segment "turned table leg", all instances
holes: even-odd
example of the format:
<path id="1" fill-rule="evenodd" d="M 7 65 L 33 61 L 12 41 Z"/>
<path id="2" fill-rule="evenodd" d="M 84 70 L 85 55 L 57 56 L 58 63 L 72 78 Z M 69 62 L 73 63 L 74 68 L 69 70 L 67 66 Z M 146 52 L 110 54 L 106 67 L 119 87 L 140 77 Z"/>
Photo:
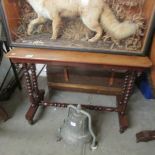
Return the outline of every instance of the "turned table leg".
<path id="1" fill-rule="evenodd" d="M 33 90 L 35 95 L 35 98 L 39 104 L 41 100 L 42 102 L 44 99 L 44 97 L 45 91 L 41 89 L 40 91 L 38 87 L 38 82 L 36 72 L 36 68 L 35 64 L 31 64 L 30 68 L 31 72 L 31 77 Z"/>
<path id="2" fill-rule="evenodd" d="M 28 93 L 29 99 L 31 104 L 28 111 L 27 110 L 26 116 L 25 116 L 29 123 L 32 124 L 33 124 L 33 120 L 36 112 L 39 106 L 39 103 L 43 100 L 44 96 L 44 91 L 39 91 L 38 87 L 38 83 L 36 73 L 36 69 L 34 64 L 30 64 L 29 67 L 30 65 L 30 71 L 32 72 L 29 72 L 28 66 L 27 64 L 23 64 L 25 79 Z"/>
<path id="3" fill-rule="evenodd" d="M 119 111 L 118 113 L 120 128 L 120 133 L 123 133 L 128 127 L 128 122 L 126 112 L 127 105 L 129 100 L 130 95 L 131 96 L 133 89 L 135 81 L 136 75 L 134 71 L 130 72 L 127 72 L 124 79 L 124 82 L 122 90 L 122 94 L 119 96 L 117 96 L 117 102 Z"/>

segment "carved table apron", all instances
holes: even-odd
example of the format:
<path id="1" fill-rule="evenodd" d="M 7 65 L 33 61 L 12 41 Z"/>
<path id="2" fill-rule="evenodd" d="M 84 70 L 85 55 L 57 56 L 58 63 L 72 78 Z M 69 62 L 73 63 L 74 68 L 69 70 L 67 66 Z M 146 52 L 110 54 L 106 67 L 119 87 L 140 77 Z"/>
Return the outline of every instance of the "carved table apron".
<path id="1" fill-rule="evenodd" d="M 127 105 L 129 98 L 132 93 L 136 76 L 145 70 L 151 67 L 152 63 L 147 57 L 131 56 L 116 55 L 86 52 L 72 51 L 49 50 L 41 49 L 19 48 L 15 48 L 7 54 L 7 57 L 11 59 L 13 63 L 22 64 L 24 69 L 24 73 L 27 87 L 27 90 L 31 105 L 27 113 L 26 114 L 26 118 L 30 124 L 33 124 L 33 119 L 37 110 L 40 105 L 46 106 L 67 107 L 68 103 L 56 103 L 44 101 L 44 90 L 40 90 L 38 87 L 38 83 L 36 73 L 36 69 L 35 64 L 41 63 L 42 64 L 51 64 L 49 65 L 56 64 L 70 66 L 91 65 L 96 67 L 99 66 L 104 68 L 102 69 L 109 69 L 116 70 L 125 71 L 124 83 L 122 85 L 122 90 L 120 94 L 116 95 L 117 101 L 116 107 L 92 106 L 94 105 L 81 105 L 85 108 L 93 110 L 107 111 L 112 112 L 117 112 L 118 114 L 120 129 L 121 133 L 125 131 L 128 127 L 128 122 L 126 112 Z"/>

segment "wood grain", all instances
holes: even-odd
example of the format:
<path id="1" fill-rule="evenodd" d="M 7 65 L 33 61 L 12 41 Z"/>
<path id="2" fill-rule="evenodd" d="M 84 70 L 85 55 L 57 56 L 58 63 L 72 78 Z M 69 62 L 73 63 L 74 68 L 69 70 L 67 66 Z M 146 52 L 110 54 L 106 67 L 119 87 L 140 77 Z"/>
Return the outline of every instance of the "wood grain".
<path id="1" fill-rule="evenodd" d="M 119 88 L 109 87 L 101 86 L 87 85 L 75 84 L 67 83 L 69 84 L 65 83 L 56 83 L 48 82 L 48 86 L 52 88 L 53 89 L 63 90 L 76 91 L 82 91 L 92 93 L 104 94 L 109 95 L 119 95 L 121 94 L 121 90 L 123 89 Z"/>
<path id="2" fill-rule="evenodd" d="M 28 61 L 37 61 L 38 63 L 42 63 L 46 62 L 46 63 L 50 62 L 54 62 L 63 63 L 63 62 L 70 63 L 89 64 L 103 65 L 112 66 L 117 66 L 121 67 L 122 66 L 124 67 L 149 68 L 153 65 L 152 64 L 148 57 L 132 56 L 117 55 L 109 54 L 94 53 L 88 52 L 71 51 L 51 50 L 40 49 L 22 48 L 13 48 L 7 55 L 8 58 L 12 59 L 12 61 L 21 62 Z"/>
<path id="3" fill-rule="evenodd" d="M 10 34 L 13 40 L 16 36 L 14 34 L 18 27 L 20 19 L 19 7 L 18 6 L 17 1 L 9 0 L 2 0 L 2 3 L 1 1 L 5 14 L 5 16 L 7 20 L 7 24 L 9 28 L 10 33 L 9 36 Z"/>

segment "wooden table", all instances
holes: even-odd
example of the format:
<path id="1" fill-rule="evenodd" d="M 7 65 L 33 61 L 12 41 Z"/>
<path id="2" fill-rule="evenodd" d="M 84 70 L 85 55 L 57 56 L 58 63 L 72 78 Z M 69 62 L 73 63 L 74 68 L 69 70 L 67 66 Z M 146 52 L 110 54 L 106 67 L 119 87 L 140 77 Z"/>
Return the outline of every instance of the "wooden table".
<path id="1" fill-rule="evenodd" d="M 125 131 L 128 127 L 128 122 L 126 113 L 127 105 L 130 96 L 134 87 L 134 83 L 137 75 L 141 74 L 145 70 L 151 67 L 152 64 L 148 57 L 130 56 L 116 55 L 99 53 L 72 51 L 48 50 L 40 49 L 16 48 L 12 50 L 6 55 L 14 63 L 22 64 L 24 69 L 25 77 L 27 88 L 27 90 L 31 105 L 26 115 L 28 122 L 32 124 L 34 116 L 37 110 L 40 105 L 46 106 L 67 107 L 68 103 L 56 103 L 52 102 L 44 101 L 44 90 L 40 90 L 38 87 L 38 83 L 36 73 L 36 69 L 35 64 L 39 63 L 43 64 L 73 66 L 81 66 L 83 65 L 91 67 L 101 67 L 104 69 L 108 69 L 121 71 L 125 70 L 125 74 L 124 81 L 122 85 L 120 93 L 116 95 L 117 101 L 116 107 L 92 106 L 94 105 L 81 105 L 84 107 L 92 110 L 96 110 L 113 112 L 117 112 L 118 114 L 120 129 L 121 133 Z"/>

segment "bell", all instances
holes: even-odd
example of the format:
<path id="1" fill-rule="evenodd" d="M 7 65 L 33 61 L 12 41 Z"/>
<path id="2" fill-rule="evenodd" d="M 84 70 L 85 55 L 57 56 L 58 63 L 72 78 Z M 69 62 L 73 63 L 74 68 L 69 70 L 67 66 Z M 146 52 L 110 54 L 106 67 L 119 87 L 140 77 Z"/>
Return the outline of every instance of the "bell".
<path id="1" fill-rule="evenodd" d="M 96 149 L 97 147 L 96 137 L 92 129 L 92 122 L 90 114 L 83 110 L 82 110 L 80 105 L 79 105 L 76 107 L 72 105 L 69 105 L 68 108 L 68 117 L 64 120 L 64 124 L 63 125 L 60 129 L 60 136 L 63 140 L 69 144 L 84 144 L 92 142 L 91 143 L 91 149 Z"/>

